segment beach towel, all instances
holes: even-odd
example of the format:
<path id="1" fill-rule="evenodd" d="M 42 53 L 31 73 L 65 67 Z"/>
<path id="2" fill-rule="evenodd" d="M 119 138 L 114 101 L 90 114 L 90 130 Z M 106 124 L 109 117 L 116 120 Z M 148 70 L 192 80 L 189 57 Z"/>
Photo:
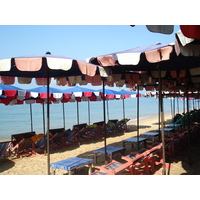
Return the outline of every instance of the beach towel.
<path id="1" fill-rule="evenodd" d="M 34 143 L 38 141 L 39 140 L 44 137 L 44 134 L 40 134 L 36 135 L 31 137 L 31 138 Z"/>

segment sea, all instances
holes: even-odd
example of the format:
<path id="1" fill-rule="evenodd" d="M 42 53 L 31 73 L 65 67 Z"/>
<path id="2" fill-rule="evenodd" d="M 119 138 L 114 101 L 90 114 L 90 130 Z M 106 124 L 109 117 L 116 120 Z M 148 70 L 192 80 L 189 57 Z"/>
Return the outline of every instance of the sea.
<path id="1" fill-rule="evenodd" d="M 7 106 L 0 104 L 0 141 L 10 140 L 12 134 L 25 133 L 23 132 L 35 131 L 37 134 L 46 132 L 47 116 L 47 105 L 44 105 L 44 110 L 42 104 L 36 103 L 34 104 L 26 104 Z M 72 129 L 73 125 L 77 124 L 86 123 L 90 125 L 96 122 L 103 121 L 104 117 L 103 110 L 103 101 L 92 101 L 90 102 L 85 101 L 81 102 L 70 102 L 66 103 L 50 104 L 50 129 L 59 128 Z M 158 98 L 150 97 L 139 97 L 139 105 L 136 98 L 129 98 L 122 100 L 123 99 L 115 100 L 109 100 L 105 102 L 106 112 L 106 122 L 110 119 L 116 119 L 120 120 L 124 118 L 129 118 L 131 123 L 136 122 L 137 118 L 137 106 L 139 109 L 139 120 L 158 117 L 158 107 L 159 102 Z M 182 113 L 185 108 L 183 101 L 177 99 L 163 98 L 163 105 L 164 115 L 168 115 L 171 114 L 173 118 L 175 113 Z M 190 100 L 189 102 L 190 110 L 194 105 Z M 30 114 L 32 109 L 32 115 Z"/>

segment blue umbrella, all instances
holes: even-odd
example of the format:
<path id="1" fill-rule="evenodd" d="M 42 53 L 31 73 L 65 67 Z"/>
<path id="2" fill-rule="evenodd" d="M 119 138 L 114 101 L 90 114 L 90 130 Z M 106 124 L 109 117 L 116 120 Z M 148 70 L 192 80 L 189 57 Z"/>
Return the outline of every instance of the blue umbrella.
<path id="1" fill-rule="evenodd" d="M 64 93 L 69 93 L 82 92 L 82 93 L 87 92 L 94 92 L 95 90 L 87 88 L 77 86 L 63 90 Z"/>
<path id="2" fill-rule="evenodd" d="M 40 93 L 47 93 L 47 87 L 46 86 L 42 86 L 41 87 L 31 88 L 33 89 L 28 89 L 25 91 Z M 59 89 L 51 87 L 49 87 L 49 93 L 63 93 L 63 91 Z"/>
<path id="3" fill-rule="evenodd" d="M 25 89 L 21 89 L 21 88 L 10 85 L 5 85 L 0 83 L 0 90 L 23 90 Z"/>
<path id="4" fill-rule="evenodd" d="M 105 93 L 103 94 L 108 95 L 120 95 L 122 94 L 118 91 L 107 89 L 105 89 Z M 103 89 L 98 89 L 100 90 L 96 90 L 96 92 L 103 92 Z"/>

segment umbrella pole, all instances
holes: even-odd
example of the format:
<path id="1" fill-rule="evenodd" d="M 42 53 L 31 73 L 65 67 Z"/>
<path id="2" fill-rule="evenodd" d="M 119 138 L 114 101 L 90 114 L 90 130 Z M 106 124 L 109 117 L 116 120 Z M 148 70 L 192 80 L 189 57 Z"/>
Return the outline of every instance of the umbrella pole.
<path id="1" fill-rule="evenodd" d="M 107 147 L 106 140 L 107 133 L 106 122 L 106 114 L 105 99 L 105 78 L 103 78 L 103 111 L 104 125 L 104 145 L 105 153 L 104 151 L 105 157 L 105 164 L 109 163 L 108 162 L 107 155 L 107 150 L 106 145 Z"/>
<path id="2" fill-rule="evenodd" d="M 124 98 L 122 98 L 123 106 L 123 119 L 125 119 L 125 109 Z"/>
<path id="3" fill-rule="evenodd" d="M 173 120 L 174 115 L 173 115 L 172 102 L 172 96 L 170 99 L 171 111 L 171 116 Z"/>
<path id="4" fill-rule="evenodd" d="M 188 84 L 186 84 L 186 94 L 187 102 L 186 100 L 187 110 L 187 120 L 188 134 L 189 132 L 188 137 L 188 150 L 189 148 L 188 153 L 188 163 L 191 167 L 192 162 L 191 159 L 191 148 L 190 133 L 190 119 L 189 108 L 189 104 L 188 89 Z"/>
<path id="5" fill-rule="evenodd" d="M 44 104 L 44 100 L 42 104 L 43 118 L 43 131 L 45 139 L 44 142 L 44 153 L 46 156 L 47 152 L 47 148 L 46 137 L 45 124 L 45 115 Z"/>
<path id="6" fill-rule="evenodd" d="M 50 135 L 49 129 L 50 131 L 50 107 L 49 96 L 50 90 L 49 86 L 50 82 L 49 79 L 49 69 L 47 69 L 47 174 L 50 175 L 50 153 L 49 149 L 50 151 L 49 145 L 50 147 L 49 143 Z"/>
<path id="7" fill-rule="evenodd" d="M 137 85 L 137 150 L 139 150 L 139 85 Z"/>
<path id="8" fill-rule="evenodd" d="M 90 100 L 88 96 L 88 123 L 90 126 Z"/>
<path id="9" fill-rule="evenodd" d="M 107 106 L 107 118 L 109 121 L 109 108 L 108 103 L 108 99 L 106 100 Z"/>
<path id="10" fill-rule="evenodd" d="M 79 124 L 80 124 L 79 119 L 79 104 L 78 99 L 76 99 L 77 101 L 77 120 L 78 128 L 80 131 Z M 78 133 L 78 144 L 80 147 L 80 135 Z"/>
<path id="11" fill-rule="evenodd" d="M 33 132 L 33 125 L 32 112 L 32 104 L 30 104 L 30 112 L 31 124 L 31 132 Z"/>
<path id="12" fill-rule="evenodd" d="M 165 156 L 165 145 L 164 130 L 164 118 L 163 105 L 162 90 L 161 74 L 161 70 L 159 65 L 159 101 L 160 109 L 161 125 L 161 132 L 162 148 L 162 154 L 163 164 L 163 168 L 162 175 L 166 175 L 166 171 Z"/>
<path id="13" fill-rule="evenodd" d="M 179 115 L 179 107 L 178 96 L 176 97 L 177 101 L 177 111 Z"/>
<path id="14" fill-rule="evenodd" d="M 65 131 L 65 110 L 64 103 L 62 103 L 63 111 L 63 125 Z"/>

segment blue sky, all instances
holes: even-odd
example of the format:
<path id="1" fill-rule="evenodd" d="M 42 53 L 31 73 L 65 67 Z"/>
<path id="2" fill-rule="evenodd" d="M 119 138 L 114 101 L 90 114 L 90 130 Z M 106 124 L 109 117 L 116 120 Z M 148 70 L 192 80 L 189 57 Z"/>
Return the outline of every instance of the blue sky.
<path id="1" fill-rule="evenodd" d="M 0 42 L 1 46 L 0 51 L 0 59 L 27 55 L 44 54 L 48 51 L 55 55 L 60 55 L 83 60 L 89 57 L 101 55 L 134 48 L 139 46 L 143 46 L 155 44 L 158 42 L 163 43 L 171 43 L 175 41 L 175 33 L 180 29 L 179 25 L 174 27 L 174 33 L 169 35 L 149 32 L 145 25 L 137 25 L 134 27 L 127 25 L 0 25 L 0 35 L 1 33 Z M 28 85 L 21 85 L 14 84 L 23 87 Z M 30 84 L 35 87 L 34 83 Z"/>

